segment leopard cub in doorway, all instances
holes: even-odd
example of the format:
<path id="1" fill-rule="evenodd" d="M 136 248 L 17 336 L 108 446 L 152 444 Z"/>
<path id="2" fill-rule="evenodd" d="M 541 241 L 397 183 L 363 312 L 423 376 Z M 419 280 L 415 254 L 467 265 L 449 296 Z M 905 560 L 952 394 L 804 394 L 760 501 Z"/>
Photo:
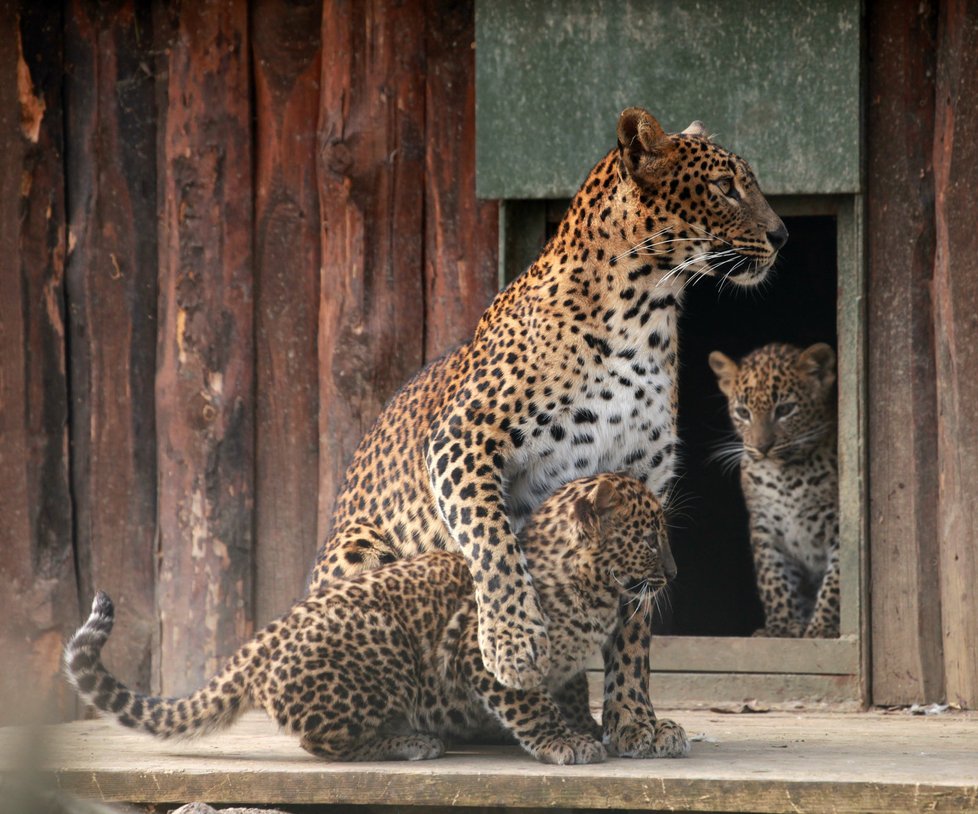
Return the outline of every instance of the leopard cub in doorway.
<path id="1" fill-rule="evenodd" d="M 676 574 L 659 502 L 640 481 L 626 475 L 604 474 L 578 479 L 559 489 L 535 511 L 519 539 L 546 617 L 550 641 L 549 671 L 539 687 L 518 690 L 501 684 L 485 667 L 478 641 L 478 612 L 472 577 L 462 555 L 436 550 L 330 582 L 248 641 L 204 687 L 184 698 L 150 697 L 128 690 L 102 664 L 100 654 L 113 625 L 112 601 L 102 592 L 95 597 L 90 617 L 65 648 L 67 677 L 86 700 L 122 724 L 160 737 L 191 736 L 229 725 L 248 705 L 260 706 L 312 754 L 331 760 L 426 759 L 443 754 L 443 739 L 471 740 L 509 733 L 532 755 L 543 762 L 562 764 L 599 762 L 606 756 L 601 730 L 589 711 L 584 666 L 590 655 L 610 646 L 621 605 L 648 614 L 653 595 Z M 689 750 L 682 727 L 662 721 L 649 748 L 657 755 L 680 756 Z"/>
<path id="2" fill-rule="evenodd" d="M 739 458 L 742 490 L 750 517 L 750 533 L 757 583 L 765 614 L 765 624 L 754 636 L 827 638 L 839 636 L 839 549 L 836 404 L 834 392 L 836 356 L 830 346 L 819 342 L 803 350 L 787 344 L 769 344 L 748 354 L 739 364 L 717 350 L 710 354 L 709 363 L 727 400 L 732 424 L 741 442 L 730 451 Z"/>

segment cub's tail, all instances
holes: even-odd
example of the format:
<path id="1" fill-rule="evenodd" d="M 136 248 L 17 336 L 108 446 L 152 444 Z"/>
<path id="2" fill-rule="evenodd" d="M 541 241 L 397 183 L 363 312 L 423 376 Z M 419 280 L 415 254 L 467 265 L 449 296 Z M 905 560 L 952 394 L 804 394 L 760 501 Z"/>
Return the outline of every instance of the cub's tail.
<path id="1" fill-rule="evenodd" d="M 65 646 L 64 659 L 66 676 L 84 700 L 125 726 L 146 732 L 161 738 L 194 736 L 230 725 L 247 706 L 249 687 L 243 671 L 234 671 L 231 663 L 203 688 L 183 698 L 166 698 L 133 692 L 113 676 L 101 662 L 101 651 L 111 632 L 114 620 L 114 605 L 106 593 L 98 592 L 93 601 L 89 618 Z"/>

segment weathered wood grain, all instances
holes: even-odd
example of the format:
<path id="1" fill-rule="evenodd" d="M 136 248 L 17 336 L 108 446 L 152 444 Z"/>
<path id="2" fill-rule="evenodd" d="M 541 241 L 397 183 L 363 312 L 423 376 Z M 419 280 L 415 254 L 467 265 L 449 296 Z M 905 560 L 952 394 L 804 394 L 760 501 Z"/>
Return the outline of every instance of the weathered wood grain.
<path id="1" fill-rule="evenodd" d="M 321 245 L 316 163 L 316 124 L 319 105 L 321 2 L 298 3 L 281 0 L 259 0 L 250 5 L 256 113 L 255 152 L 255 285 L 256 377 L 255 588 L 257 621 L 265 622 L 285 611 L 302 591 L 317 546 L 318 414 L 318 372 L 317 339 Z"/>
<path id="2" fill-rule="evenodd" d="M 938 454 L 940 493 L 939 519 L 941 600 L 946 697 L 951 701 L 972 708 L 978 706 L 978 501 L 978 255 L 978 200 L 974 194 L 978 173 L 978 25 L 978 1 L 950 0 L 940 5 L 934 152 L 937 241 L 934 274 L 938 409 Z"/>
<path id="3" fill-rule="evenodd" d="M 859 668 L 859 647 L 854 637 L 830 639 L 798 639 L 703 636 L 653 636 L 650 652 L 651 665 L 655 673 L 670 672 L 732 673 L 737 672 L 763 674 L 793 673 L 800 674 L 855 675 Z M 595 656 L 588 664 L 589 669 L 601 671 L 600 656 Z"/>
<path id="4" fill-rule="evenodd" d="M 429 362 L 467 340 L 498 289 L 498 202 L 477 200 L 475 192 L 475 101 L 474 0 L 426 0 L 425 147 L 425 247 L 425 359 Z"/>
<path id="5" fill-rule="evenodd" d="M 173 804 L 194 799 L 218 803 L 270 804 L 285 808 L 301 804 L 376 805 L 398 803 L 403 807 L 464 806 L 570 809 L 617 809 L 651 811 L 776 812 L 881 812 L 969 811 L 978 804 L 976 725 L 975 715 L 949 715 L 932 718 L 898 715 L 786 712 L 728 715 L 707 711 L 672 710 L 667 714 L 701 737 L 686 760 L 630 760 L 613 758 L 602 764 L 558 767 L 539 764 L 516 748 L 469 747 L 433 761 L 347 764 L 322 762 L 302 752 L 295 739 L 282 734 L 260 713 L 249 714 L 231 730 L 196 742 L 162 743 L 99 720 L 66 725 L 53 732 L 48 762 L 58 787 L 98 799 Z M 0 730 L 0 754 L 13 733 Z"/>
<path id="6" fill-rule="evenodd" d="M 322 270 L 319 330 L 320 416 L 319 537 L 327 534 L 333 501 L 357 444 L 392 393 L 420 368 L 424 354 L 423 219 L 424 197 L 424 10 L 421 0 L 354 2 L 350 0 L 324 0 L 322 24 L 322 79 L 319 122 L 319 191 L 322 222 Z"/>
<path id="7" fill-rule="evenodd" d="M 159 544 L 158 597 L 161 625 L 160 673 L 163 691 L 170 694 L 196 686 L 252 629 L 253 473 L 254 469 L 252 204 L 253 200 L 247 10 L 245 0 L 226 2 L 181 2 L 167 7 L 156 23 L 166 37 L 161 131 L 159 269 L 160 278 L 158 372 L 156 382 L 159 485 Z"/>
<path id="8" fill-rule="evenodd" d="M 872 692 L 875 703 L 892 704 L 939 700 L 943 695 L 937 529 L 937 401 L 935 385 L 933 323 L 930 289 L 935 241 L 933 156 L 935 40 L 937 12 L 933 3 L 903 2 L 873 2 L 868 8 L 869 87 L 868 136 L 868 373 L 871 572 Z"/>
<path id="9" fill-rule="evenodd" d="M 156 347 L 157 257 L 156 230 L 156 112 L 154 79 L 148 67 L 142 38 L 152 39 L 150 6 L 128 0 L 111 6 L 91 0 L 71 0 L 66 10 L 66 48 L 65 99 L 70 148 L 66 156 L 68 237 L 66 281 L 69 310 L 71 397 L 71 468 L 75 521 L 74 530 L 83 605 L 101 588 L 109 592 L 126 622 L 107 645 L 105 656 L 124 680 L 143 691 L 150 689 L 152 655 L 158 628 L 155 596 L 156 472 L 154 383 Z"/>
<path id="10" fill-rule="evenodd" d="M 60 8 L 41 4 L 7 2 L 0 5 L 0 346 L 0 618 L 0 643 L 5 667 L 0 671 L 0 719 L 10 721 L 33 712 L 55 720 L 74 708 L 59 676 L 62 639 L 79 617 L 71 534 L 72 518 L 68 471 L 67 398 L 64 293 L 65 228 L 61 86 L 63 70 L 63 22 Z"/>

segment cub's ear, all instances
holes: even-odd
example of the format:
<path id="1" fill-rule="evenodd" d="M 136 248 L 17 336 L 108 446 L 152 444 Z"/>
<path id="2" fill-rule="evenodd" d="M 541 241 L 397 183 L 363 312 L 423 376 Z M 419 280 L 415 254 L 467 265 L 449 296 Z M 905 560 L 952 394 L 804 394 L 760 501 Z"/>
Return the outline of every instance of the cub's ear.
<path id="1" fill-rule="evenodd" d="M 817 380 L 823 389 L 830 387 L 836 380 L 836 357 L 832 348 L 827 343 L 816 343 L 802 351 L 799 357 L 797 365 L 799 370 L 811 376 Z"/>
<path id="2" fill-rule="evenodd" d="M 702 137 L 708 139 L 710 138 L 706 125 L 702 121 L 696 120 L 688 125 L 682 132 L 683 135 L 688 135 Z"/>
<path id="3" fill-rule="evenodd" d="M 733 390 L 733 385 L 739 371 L 738 365 L 735 362 L 720 351 L 714 351 L 709 354 L 708 360 L 711 368 L 717 376 L 719 388 L 723 394 L 729 398 Z"/>
<path id="4" fill-rule="evenodd" d="M 586 527 L 591 527 L 595 526 L 599 518 L 606 516 L 620 503 L 620 498 L 614 486 L 606 480 L 599 480 L 586 497 L 579 498 L 574 505 L 575 514 L 579 522 Z"/>
<path id="5" fill-rule="evenodd" d="M 626 168 L 630 175 L 638 180 L 652 181 L 665 165 L 675 146 L 668 138 L 662 127 L 649 112 L 641 108 L 631 107 L 621 113 L 618 124 L 618 146 Z"/>

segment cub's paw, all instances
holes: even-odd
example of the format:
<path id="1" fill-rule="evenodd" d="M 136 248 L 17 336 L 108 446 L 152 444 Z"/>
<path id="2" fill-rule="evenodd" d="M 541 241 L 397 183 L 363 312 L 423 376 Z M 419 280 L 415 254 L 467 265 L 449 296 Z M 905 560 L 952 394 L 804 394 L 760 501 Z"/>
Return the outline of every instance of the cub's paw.
<path id="1" fill-rule="evenodd" d="M 445 751 L 444 743 L 437 737 L 420 733 L 409 735 L 390 738 L 388 759 L 400 759 L 412 761 L 434 759 L 443 756 Z"/>
<path id="2" fill-rule="evenodd" d="M 754 637 L 789 638 L 799 638 L 803 636 L 805 630 L 804 626 L 797 622 L 785 623 L 770 623 L 769 624 L 754 631 L 752 635 Z"/>
<path id="3" fill-rule="evenodd" d="M 558 765 L 586 764 L 602 762 L 607 758 L 607 753 L 603 745 L 595 739 L 583 734 L 576 733 L 568 735 L 551 738 L 531 751 L 540 762 Z"/>
<path id="4" fill-rule="evenodd" d="M 492 612 L 490 602 L 481 604 L 479 614 L 479 644 L 485 666 L 502 685 L 517 689 L 531 689 L 540 685 L 549 671 L 549 640 L 543 616 L 534 593 L 532 598 L 523 603 L 525 608 L 516 603 L 507 603 L 501 612 Z"/>
<path id="5" fill-rule="evenodd" d="M 609 744 L 617 756 L 628 758 L 674 758 L 687 756 L 690 748 L 688 738 L 683 728 L 671 720 L 662 719 L 638 723 L 630 723 L 621 727 L 609 737 Z"/>
<path id="6" fill-rule="evenodd" d="M 804 638 L 838 638 L 840 634 L 838 623 L 830 623 L 824 624 L 816 621 L 812 621 L 806 628 L 803 634 Z"/>

